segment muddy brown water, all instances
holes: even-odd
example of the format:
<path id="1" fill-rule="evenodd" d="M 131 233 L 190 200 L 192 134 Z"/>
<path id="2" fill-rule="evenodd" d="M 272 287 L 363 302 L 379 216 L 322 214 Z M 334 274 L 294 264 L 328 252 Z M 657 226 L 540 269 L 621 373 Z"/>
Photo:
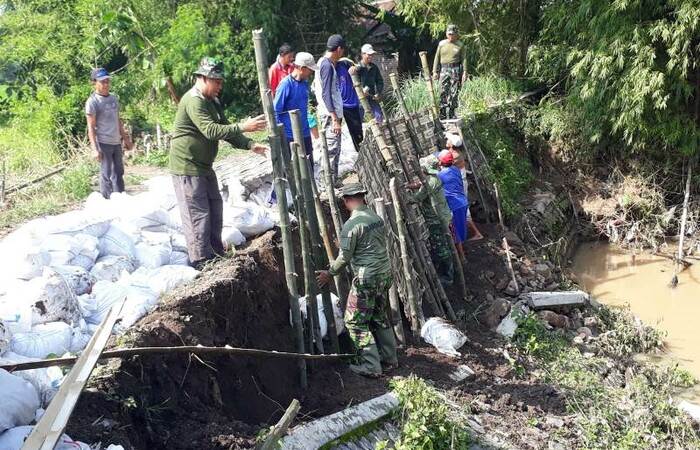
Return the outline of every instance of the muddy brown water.
<path id="1" fill-rule="evenodd" d="M 573 273 L 582 285 L 600 302 L 611 305 L 622 305 L 629 304 L 632 312 L 644 322 L 661 329 L 667 333 L 665 354 L 657 359 L 661 363 L 678 363 L 700 380 L 700 262 L 694 261 L 696 263 L 678 275 L 679 283 L 675 289 L 668 287 L 674 271 L 672 260 L 649 254 L 632 254 L 608 244 L 596 242 L 583 244 L 579 247 L 574 258 Z M 700 385 L 683 392 L 680 396 L 696 403 L 700 403 Z"/>

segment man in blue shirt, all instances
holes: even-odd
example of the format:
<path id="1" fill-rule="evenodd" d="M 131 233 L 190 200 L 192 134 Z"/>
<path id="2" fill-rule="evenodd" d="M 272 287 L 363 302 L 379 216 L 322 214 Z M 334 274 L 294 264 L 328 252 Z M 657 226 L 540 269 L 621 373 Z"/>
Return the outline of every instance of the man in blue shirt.
<path id="1" fill-rule="evenodd" d="M 299 110 L 304 140 L 304 150 L 309 157 L 313 173 L 313 147 L 310 128 L 307 118 L 309 98 L 309 89 L 307 81 L 318 68 L 311 53 L 299 52 L 295 56 L 294 68 L 291 74 L 282 79 L 276 91 L 273 103 L 277 122 L 283 124 L 288 143 L 293 141 L 293 135 L 289 111 Z"/>
<path id="2" fill-rule="evenodd" d="M 440 152 L 438 159 L 443 167 L 438 174 L 438 176 L 442 182 L 445 195 L 448 205 L 452 213 L 452 225 L 454 236 L 455 244 L 459 253 L 462 258 L 464 257 L 463 243 L 467 238 L 467 213 L 469 205 L 467 197 L 465 193 L 463 181 L 460 170 L 454 164 L 454 155 L 448 150 L 444 150 Z"/>
<path id="3" fill-rule="evenodd" d="M 342 58 L 336 63 L 336 67 L 343 106 L 343 115 L 356 150 L 359 151 L 359 146 L 363 139 L 362 116 L 359 99 L 353 85 L 352 75 L 358 70 L 353 61 L 347 58 Z"/>

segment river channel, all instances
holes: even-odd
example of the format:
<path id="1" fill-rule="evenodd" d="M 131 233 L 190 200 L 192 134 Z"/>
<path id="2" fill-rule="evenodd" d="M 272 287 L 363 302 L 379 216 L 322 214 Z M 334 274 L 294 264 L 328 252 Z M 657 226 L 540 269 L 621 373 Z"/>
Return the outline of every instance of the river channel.
<path id="1" fill-rule="evenodd" d="M 660 359 L 661 363 L 678 363 L 693 374 L 696 378 L 700 380 L 700 261 L 691 261 L 695 264 L 681 273 L 677 287 L 673 289 L 668 285 L 673 276 L 673 263 L 669 259 L 649 254 L 638 254 L 633 257 L 630 253 L 605 243 L 582 243 L 575 256 L 572 271 L 578 280 L 592 296 L 602 303 L 610 305 L 620 305 L 629 304 L 633 313 L 643 321 L 666 332 L 666 352 Z M 700 387 L 696 387 L 683 393 L 679 396 L 700 404 Z"/>

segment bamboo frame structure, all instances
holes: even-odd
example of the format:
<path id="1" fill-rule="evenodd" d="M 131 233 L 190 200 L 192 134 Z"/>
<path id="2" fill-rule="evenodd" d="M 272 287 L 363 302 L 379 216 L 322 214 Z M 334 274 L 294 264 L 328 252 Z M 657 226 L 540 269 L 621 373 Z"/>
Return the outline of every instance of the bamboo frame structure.
<path id="1" fill-rule="evenodd" d="M 433 116 L 433 121 L 438 121 L 440 116 L 439 110 L 439 106 L 437 102 L 436 94 L 433 81 L 432 76 L 428 62 L 427 53 L 426 51 L 420 51 L 419 55 L 421 62 L 423 74 L 432 100 L 431 103 L 431 109 Z"/>

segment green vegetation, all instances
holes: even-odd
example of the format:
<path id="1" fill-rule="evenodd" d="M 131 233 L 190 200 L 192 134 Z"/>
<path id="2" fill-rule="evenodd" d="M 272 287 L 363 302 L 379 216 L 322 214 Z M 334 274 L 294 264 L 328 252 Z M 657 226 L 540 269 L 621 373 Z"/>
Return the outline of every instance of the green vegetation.
<path id="1" fill-rule="evenodd" d="M 637 364 L 628 358 L 633 353 L 657 349 L 661 342 L 658 332 L 635 321 L 628 310 L 601 308 L 598 317 L 602 335 L 612 334 L 618 342 L 614 344 L 603 338 L 594 342 L 600 345 L 600 351 L 596 356 L 586 355 L 569 343 L 569 338 L 562 331 L 550 332 L 533 314 L 518 319 L 519 326 L 512 341 L 522 358 L 537 368 L 543 381 L 557 386 L 564 391 L 567 407 L 575 417 L 578 439 L 578 447 L 590 449 L 613 449 L 618 450 L 699 448 L 700 437 L 688 417 L 668 401 L 677 388 L 690 386 L 695 382 L 688 373 L 675 367 L 664 368 Z"/>
<path id="2" fill-rule="evenodd" d="M 401 407 L 397 415 L 401 430 L 401 435 L 394 447 L 398 450 L 430 449 L 435 450 L 459 448 L 466 448 L 470 440 L 469 433 L 456 414 L 450 408 L 441 394 L 434 388 L 421 379 L 415 376 L 411 376 L 407 378 L 392 380 L 391 387 L 398 396 L 400 401 Z"/>

